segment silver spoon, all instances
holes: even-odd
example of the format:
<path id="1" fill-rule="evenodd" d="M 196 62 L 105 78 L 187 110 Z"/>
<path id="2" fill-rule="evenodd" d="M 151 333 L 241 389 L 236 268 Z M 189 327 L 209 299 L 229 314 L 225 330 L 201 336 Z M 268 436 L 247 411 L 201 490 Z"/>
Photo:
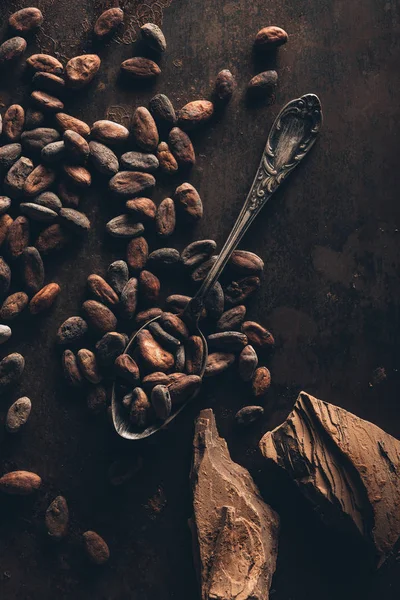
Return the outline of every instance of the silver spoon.
<path id="1" fill-rule="evenodd" d="M 322 112 L 319 98 L 313 94 L 307 94 L 286 104 L 276 118 L 270 131 L 260 164 L 251 188 L 237 220 L 216 261 L 205 278 L 200 288 L 180 316 L 190 328 L 192 334 L 200 335 L 204 347 L 202 368 L 199 376 L 203 376 L 208 356 L 207 342 L 199 327 L 199 320 L 207 295 L 219 277 L 230 257 L 251 224 L 274 192 L 306 155 L 313 145 L 319 132 L 322 121 Z M 122 404 L 116 397 L 115 382 L 112 391 L 112 416 L 115 429 L 121 437 L 136 440 L 146 438 L 168 425 L 198 393 L 196 393 L 178 408 L 164 421 L 150 426 L 143 431 L 138 433 L 123 410 Z M 160 317 L 150 320 L 133 335 L 124 352 L 129 353 L 138 333 Z"/>

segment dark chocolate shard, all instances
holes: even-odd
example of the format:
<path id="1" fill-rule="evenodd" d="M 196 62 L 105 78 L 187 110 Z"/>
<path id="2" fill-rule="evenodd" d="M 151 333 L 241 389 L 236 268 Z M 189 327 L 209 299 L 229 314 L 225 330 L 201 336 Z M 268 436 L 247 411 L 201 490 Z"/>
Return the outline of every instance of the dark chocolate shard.
<path id="1" fill-rule="evenodd" d="M 378 567 L 387 559 L 399 540 L 400 534 L 400 442 L 375 425 L 356 416 L 341 408 L 314 398 L 305 392 L 301 392 L 292 411 L 284 423 L 272 431 L 265 434 L 260 443 L 262 455 L 284 469 L 295 482 L 303 494 L 311 501 L 327 524 L 358 535 L 365 541 Z"/>
<path id="2" fill-rule="evenodd" d="M 218 435 L 214 414 L 210 408 L 201 412 L 196 422 L 194 441 L 194 455 L 191 473 L 194 513 L 191 525 L 195 549 L 202 600 L 268 600 L 272 577 L 275 570 L 278 545 L 279 517 L 262 499 L 256 486 L 248 471 L 236 463 L 232 461 L 225 440 Z"/>

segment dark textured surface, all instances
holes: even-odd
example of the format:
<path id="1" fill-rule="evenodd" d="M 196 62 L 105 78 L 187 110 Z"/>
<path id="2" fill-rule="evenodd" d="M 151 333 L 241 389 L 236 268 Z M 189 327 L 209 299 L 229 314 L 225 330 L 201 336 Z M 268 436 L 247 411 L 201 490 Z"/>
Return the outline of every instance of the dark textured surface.
<path id="1" fill-rule="evenodd" d="M 291 409 L 300 389 L 345 408 L 400 437 L 398 350 L 399 318 L 399 203 L 400 171 L 398 161 L 400 6 L 395 0 L 346 2 L 323 0 L 256 1 L 175 0 L 163 13 L 168 49 L 162 60 L 162 74 L 154 86 L 127 90 L 116 84 L 119 63 L 133 54 L 131 45 L 111 43 L 102 48 L 92 42 L 89 30 L 99 12 L 111 3 L 86 0 L 41 0 L 47 34 L 53 37 L 63 60 L 83 51 L 98 50 L 104 63 L 93 85 L 66 103 L 69 112 L 90 122 L 102 117 L 110 106 L 121 106 L 129 113 L 157 92 L 167 93 L 178 107 L 192 99 L 209 96 L 216 73 L 229 67 L 238 79 L 238 90 L 227 111 L 193 138 L 199 159 L 190 181 L 202 192 L 206 215 L 194 230 L 171 241 L 179 247 L 198 237 L 215 238 L 220 246 L 228 233 L 254 175 L 270 125 L 281 104 L 304 93 L 315 92 L 321 97 L 325 120 L 320 140 L 308 159 L 262 213 L 241 245 L 260 254 L 267 264 L 262 287 L 248 313 L 273 330 L 278 346 L 270 362 L 273 381 L 264 421 L 246 434 L 237 434 L 232 423 L 235 411 L 250 399 L 248 388 L 229 375 L 208 383 L 197 401 L 168 432 L 139 447 L 115 438 L 105 418 L 88 416 L 84 399 L 64 386 L 59 357 L 53 346 L 58 324 L 79 310 L 86 278 L 92 272 L 103 272 L 110 260 L 121 256 L 121 250 L 105 241 L 104 224 L 118 209 L 100 189 L 89 194 L 82 205 L 94 224 L 86 243 L 46 263 L 46 281 L 59 281 L 63 292 L 50 316 L 15 324 L 12 342 L 1 348 L 2 355 L 17 350 L 26 357 L 26 372 L 19 390 L 1 401 L 1 418 L 17 395 L 28 394 L 34 403 L 30 422 L 21 434 L 12 438 L 0 431 L 1 473 L 18 468 L 34 470 L 44 478 L 43 488 L 34 499 L 0 498 L 0 597 L 9 600 L 49 600 L 53 598 L 111 600 L 196 600 L 198 596 L 187 523 L 191 508 L 188 478 L 192 452 L 193 420 L 200 408 L 211 406 L 215 409 L 220 434 L 227 438 L 233 458 L 250 469 L 265 497 L 282 516 L 282 531 L 277 571 L 273 581 L 274 600 L 394 600 L 400 596 L 400 561 L 375 574 L 364 568 L 359 550 L 324 528 L 296 491 L 262 469 L 257 448 L 261 433 L 281 422 Z M 276 67 L 281 78 L 274 106 L 247 107 L 245 92 L 247 81 L 263 66 L 255 63 L 250 49 L 256 32 L 265 24 L 277 24 L 289 31 L 289 43 L 279 51 Z M 44 533 L 44 511 L 52 499 L 61 492 L 68 500 L 72 519 L 70 537 L 55 547 Z M 88 529 L 96 530 L 108 541 L 112 556 L 106 568 L 89 567 L 82 551 L 80 533 Z M 112 461 L 121 456 L 134 457 L 139 451 L 144 456 L 144 470 L 124 487 L 111 488 L 106 472 Z M 0 102 L 5 106 L 28 92 L 21 85 L 22 66 L 0 80 Z M 3 40 L 8 12 L 29 3 L 2 1 L 0 6 Z M 145 20 L 161 17 L 161 1 L 141 10 Z M 170 194 L 174 185 L 165 183 L 154 192 L 157 201 Z M 134 18 L 140 2 L 125 1 L 126 11 Z M 378 384 L 374 371 L 382 366 L 387 377 Z M 39 42 L 50 50 L 55 44 L 41 33 Z M 188 292 L 185 283 L 176 282 L 175 291 Z"/>

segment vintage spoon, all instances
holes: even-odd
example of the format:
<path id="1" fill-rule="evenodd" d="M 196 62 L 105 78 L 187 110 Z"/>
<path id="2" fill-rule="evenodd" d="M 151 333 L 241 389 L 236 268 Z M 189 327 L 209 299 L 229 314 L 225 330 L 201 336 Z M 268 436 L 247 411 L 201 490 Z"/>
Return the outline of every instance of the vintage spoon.
<path id="1" fill-rule="evenodd" d="M 254 181 L 238 218 L 216 261 L 205 278 L 200 288 L 180 316 L 190 328 L 192 334 L 200 335 L 204 346 L 202 370 L 198 375 L 203 376 L 208 356 L 207 342 L 199 327 L 199 319 L 207 295 L 219 277 L 228 260 L 252 222 L 269 199 L 279 186 L 306 155 L 316 140 L 322 121 L 321 103 L 315 94 L 307 94 L 285 105 L 276 118 L 270 132 Z M 121 402 L 116 398 L 115 383 L 112 392 L 112 415 L 114 427 L 119 435 L 127 439 L 143 439 L 153 434 L 167 425 L 181 412 L 188 402 L 194 398 L 196 394 L 179 407 L 163 422 L 152 425 L 140 432 L 130 423 L 128 415 L 124 413 Z M 160 317 L 149 321 L 134 334 L 124 352 L 128 354 L 138 333 Z"/>

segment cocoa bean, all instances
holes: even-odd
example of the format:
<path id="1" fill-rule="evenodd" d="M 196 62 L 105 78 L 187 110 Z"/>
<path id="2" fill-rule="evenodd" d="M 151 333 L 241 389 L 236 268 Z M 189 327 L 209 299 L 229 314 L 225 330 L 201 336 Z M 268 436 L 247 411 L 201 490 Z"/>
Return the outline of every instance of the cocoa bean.
<path id="1" fill-rule="evenodd" d="M 196 335 L 194 335 L 189 337 L 185 344 L 186 361 L 185 368 L 186 372 L 190 375 L 198 375 L 201 373 L 203 365 L 204 351 L 203 341 L 201 337 Z"/>
<path id="2" fill-rule="evenodd" d="M 56 175 L 54 171 L 43 165 L 39 164 L 38 166 L 34 168 L 25 180 L 24 187 L 24 194 L 27 196 L 35 196 L 46 190 L 48 188 L 54 183 Z"/>
<path id="3" fill-rule="evenodd" d="M 85 138 L 76 132 L 72 130 L 66 130 L 63 135 L 63 139 L 67 155 L 69 160 L 74 163 L 79 164 L 84 164 L 87 160 L 89 156 L 90 152 L 89 145 Z"/>
<path id="4" fill-rule="evenodd" d="M 151 393 L 153 388 L 158 385 L 163 385 L 167 386 L 170 382 L 170 376 L 163 372 L 154 372 L 147 375 L 143 378 L 142 384 L 147 393 Z"/>
<path id="5" fill-rule="evenodd" d="M 57 163 L 65 159 L 66 151 L 65 146 L 63 141 L 56 141 L 58 142 L 53 142 L 49 144 L 42 148 L 41 153 L 41 157 L 42 161 L 46 163 L 51 164 Z"/>
<path id="6" fill-rule="evenodd" d="M 94 54 L 84 54 L 70 59 L 66 65 L 66 78 L 69 86 L 74 89 L 81 89 L 90 83 L 97 73 L 100 67 L 101 61 L 98 55 Z"/>
<path id="7" fill-rule="evenodd" d="M 8 433 L 16 433 L 25 425 L 29 418 L 31 411 L 32 406 L 31 401 L 28 397 L 25 396 L 18 399 L 12 404 L 8 410 L 6 417 L 6 429 Z"/>
<path id="8" fill-rule="evenodd" d="M 69 243 L 70 239 L 66 234 L 61 228 L 59 224 L 53 224 L 48 227 L 41 232 L 37 239 L 35 244 L 40 253 L 44 255 L 51 253 L 53 251 L 61 250 L 63 248 Z"/>
<path id="9" fill-rule="evenodd" d="M 157 209 L 156 218 L 156 230 L 159 236 L 163 238 L 169 237 L 174 232 L 176 224 L 176 219 L 175 206 L 174 201 L 170 198 L 165 198 L 160 204 Z"/>
<path id="10" fill-rule="evenodd" d="M 145 324 L 149 321 L 161 315 L 162 314 L 162 310 L 161 309 L 157 307 L 153 307 L 153 308 L 143 310 L 143 311 L 137 313 L 137 314 L 135 318 L 135 323 L 138 328 L 139 328 Z"/>
<path id="11" fill-rule="evenodd" d="M 185 349 L 183 345 L 181 345 L 177 348 L 175 356 L 175 368 L 177 372 L 183 372 L 185 368 L 186 360 L 186 354 Z"/>
<path id="12" fill-rule="evenodd" d="M 25 119 L 25 129 L 30 130 L 41 127 L 44 123 L 45 117 L 41 111 L 28 108 L 26 112 Z"/>
<path id="13" fill-rule="evenodd" d="M 208 316 L 213 319 L 218 319 L 222 315 L 224 307 L 224 295 L 222 287 L 220 283 L 216 282 L 209 292 L 205 300 L 204 305 L 206 309 Z"/>
<path id="14" fill-rule="evenodd" d="M 125 353 L 117 357 L 114 364 L 114 369 L 117 376 L 122 378 L 125 381 L 131 384 L 136 384 L 140 377 L 139 367 L 133 358 L 129 355 Z"/>
<path id="15" fill-rule="evenodd" d="M 104 540 L 100 535 L 93 531 L 86 531 L 83 535 L 83 537 L 86 553 L 88 557 L 91 562 L 97 565 L 101 565 L 105 564 L 108 560 L 110 555 L 109 549 L 107 544 Z"/>
<path id="16" fill-rule="evenodd" d="M 174 372 L 176 373 L 172 373 L 167 377 L 169 377 L 170 385 L 181 379 L 186 376 L 184 373 L 180 372 Z M 181 346 L 178 350 L 178 352 L 185 347 Z"/>
<path id="17" fill-rule="evenodd" d="M 82 341 L 85 337 L 87 333 L 88 329 L 88 325 L 85 320 L 78 316 L 73 316 L 64 321 L 57 331 L 57 337 L 56 335 L 57 343 L 61 346 L 70 346 L 75 345 Z"/>
<path id="18" fill-rule="evenodd" d="M 9 170 L 4 181 L 4 186 L 11 198 L 18 198 L 23 195 L 25 183 L 30 173 L 33 171 L 34 167 L 32 161 L 28 158 L 22 156 L 22 157 L 17 160 Z"/>
<path id="19" fill-rule="evenodd" d="M 42 312 L 48 310 L 52 306 L 59 294 L 61 290 L 60 286 L 56 283 L 50 283 L 45 286 L 35 294 L 31 300 L 29 305 L 29 309 L 32 315 L 36 315 Z"/>
<path id="20" fill-rule="evenodd" d="M 94 123 L 91 130 L 91 134 L 93 138 L 103 143 L 113 145 L 121 143 L 126 141 L 129 137 L 129 130 L 124 126 L 114 122 L 107 120 L 99 120 Z"/>
<path id="21" fill-rule="evenodd" d="M 38 90 L 36 90 L 31 93 L 31 98 L 36 105 L 42 110 L 44 110 L 47 112 L 58 112 L 64 109 L 64 103 L 56 97 L 51 95 L 46 92 Z"/>
<path id="22" fill-rule="evenodd" d="M 29 299 L 26 293 L 22 292 L 16 292 L 6 298 L 1 307 L 0 312 L 0 318 L 4 321 L 9 321 L 13 320 L 21 314 L 28 305 Z"/>
<path id="23" fill-rule="evenodd" d="M 148 265 L 154 268 L 159 269 L 163 269 L 178 264 L 180 261 L 180 254 L 176 249 L 172 248 L 161 248 L 150 253 L 148 259 Z"/>
<path id="24" fill-rule="evenodd" d="M 7 293 L 9 289 L 11 280 L 11 271 L 8 265 L 0 255 L 0 298 L 4 297 Z"/>
<path id="25" fill-rule="evenodd" d="M 217 260 L 218 256 L 212 256 L 207 260 L 196 267 L 191 274 L 192 280 L 197 283 L 203 281 Z"/>
<path id="26" fill-rule="evenodd" d="M 130 411 L 130 419 L 133 424 L 141 428 L 145 428 L 148 424 L 151 418 L 152 408 L 147 396 L 143 389 L 137 386 L 132 393 L 132 403 Z"/>
<path id="27" fill-rule="evenodd" d="M 96 300 L 88 300 L 83 303 L 82 308 L 84 314 L 87 322 L 95 331 L 101 335 L 115 330 L 117 323 L 116 317 L 110 309 Z"/>
<path id="28" fill-rule="evenodd" d="M 121 156 L 121 165 L 124 169 L 129 170 L 136 171 L 153 172 L 157 170 L 159 163 L 157 157 L 153 154 L 144 153 L 142 152 L 131 151 L 126 153 Z"/>
<path id="29" fill-rule="evenodd" d="M 96 274 L 92 274 L 87 278 L 87 283 L 89 291 L 97 300 L 111 307 L 116 306 L 119 302 L 119 298 L 117 294 L 109 284 L 100 276 Z"/>
<path id="30" fill-rule="evenodd" d="M 200 377 L 196 375 L 189 375 L 187 376 L 181 377 L 173 383 L 169 385 L 169 390 L 171 397 L 172 405 L 181 405 L 191 398 L 199 389 L 202 381 Z"/>
<path id="31" fill-rule="evenodd" d="M 279 27 L 275 26 L 269 26 L 261 29 L 257 34 L 255 40 L 255 47 L 260 50 L 268 50 L 271 48 L 275 48 L 282 45 L 286 43 L 288 39 L 288 35 L 285 30 Z"/>
<path id="32" fill-rule="evenodd" d="M 30 231 L 28 219 L 24 216 L 18 216 L 9 227 L 7 237 L 7 247 L 10 257 L 14 259 L 21 255 L 23 251 L 29 244 Z"/>
<path id="33" fill-rule="evenodd" d="M 38 8 L 34 7 L 28 7 L 19 10 L 13 13 L 9 18 L 8 22 L 11 28 L 17 31 L 22 33 L 26 33 L 31 31 L 41 26 L 43 22 L 43 17 L 42 13 Z"/>
<path id="34" fill-rule="evenodd" d="M 175 189 L 174 199 L 179 207 L 191 220 L 196 221 L 202 218 L 203 214 L 203 207 L 201 199 L 196 189 L 189 183 L 183 183 Z"/>
<path id="35" fill-rule="evenodd" d="M 165 385 L 156 385 L 153 389 L 151 393 L 151 403 L 154 410 L 157 418 L 165 421 L 170 415 L 172 406 L 170 393 L 168 387 Z"/>
<path id="36" fill-rule="evenodd" d="M 113 237 L 127 239 L 133 238 L 141 235 L 144 231 L 144 227 L 142 223 L 138 223 L 131 216 L 126 214 L 122 214 L 112 219 L 107 223 L 106 227 L 106 231 Z"/>
<path id="37" fill-rule="evenodd" d="M 43 148 L 49 144 L 59 140 L 60 136 L 59 132 L 56 129 L 43 127 L 39 127 L 29 131 L 24 131 L 21 136 L 21 141 L 23 148 L 29 152 L 34 153 L 40 153 Z"/>
<path id="38" fill-rule="evenodd" d="M 220 374 L 227 370 L 235 361 L 235 355 L 231 353 L 215 352 L 208 355 L 206 366 L 204 374 L 204 377 L 212 377 Z"/>
<path id="39" fill-rule="evenodd" d="M 189 296 L 177 294 L 173 294 L 166 298 L 165 302 L 170 311 L 176 314 L 182 313 L 192 298 Z"/>
<path id="40" fill-rule="evenodd" d="M 189 268 L 193 268 L 204 262 L 211 257 L 217 246 L 215 240 L 198 240 L 188 245 L 182 252 L 181 256 L 184 266 Z"/>
<path id="41" fill-rule="evenodd" d="M 107 407 L 107 395 L 106 390 L 103 385 L 94 385 L 90 390 L 87 396 L 87 406 L 89 411 L 94 414 L 99 414 L 105 411 Z"/>
<path id="42" fill-rule="evenodd" d="M 162 94 L 157 94 L 150 100 L 149 105 L 150 110 L 156 122 L 163 126 L 173 126 L 177 120 L 175 111 L 171 101 L 166 95 Z"/>
<path id="43" fill-rule="evenodd" d="M 83 121 L 65 113 L 59 112 L 55 117 L 58 126 L 63 132 L 67 130 L 72 130 L 84 137 L 88 137 L 90 135 L 91 131 L 90 127 Z"/>
<path id="44" fill-rule="evenodd" d="M 11 199 L 6 196 L 0 196 L 0 214 L 1 216 L 9 210 L 11 206 Z"/>
<path id="45" fill-rule="evenodd" d="M 196 161 L 194 149 L 191 141 L 187 134 L 178 127 L 175 127 L 170 131 L 168 140 L 169 146 L 179 166 L 186 167 L 190 167 L 195 164 Z"/>
<path id="46" fill-rule="evenodd" d="M 26 39 L 19 37 L 14 37 L 7 40 L 2 44 L 0 46 L 0 66 L 4 66 L 11 63 L 17 59 L 25 52 L 27 46 Z"/>
<path id="47" fill-rule="evenodd" d="M 42 72 L 38 72 L 33 75 L 32 84 L 34 88 L 48 93 L 58 95 L 63 93 L 65 88 L 65 82 L 63 78 L 51 73 Z"/>
<path id="48" fill-rule="evenodd" d="M 252 378 L 252 392 L 255 397 L 261 397 L 265 395 L 270 386 L 271 382 L 271 376 L 269 370 L 265 367 L 258 367 L 255 371 Z"/>
<path id="49" fill-rule="evenodd" d="M 73 183 L 75 185 L 81 188 L 86 188 L 90 187 L 91 183 L 91 174 L 87 169 L 82 166 L 68 165 L 64 165 L 63 167 L 66 174 L 70 179 Z"/>
<path id="50" fill-rule="evenodd" d="M 22 106 L 18 104 L 14 104 L 9 106 L 5 113 L 3 117 L 3 133 L 7 139 L 11 142 L 17 142 L 21 137 L 24 128 L 25 116 L 25 112 Z"/>
<path id="51" fill-rule="evenodd" d="M 29 202 L 25 203 L 21 203 L 20 208 L 21 212 L 28 217 L 33 220 L 41 222 L 50 222 L 54 221 L 57 217 L 57 213 L 53 210 L 35 203 L 36 202 Z"/>
<path id="52" fill-rule="evenodd" d="M 96 353 L 97 359 L 100 365 L 107 366 L 113 365 L 117 357 L 123 353 L 127 342 L 126 337 L 122 334 L 115 332 L 111 332 L 105 334 L 96 344 Z"/>
<path id="53" fill-rule="evenodd" d="M 122 73 L 126 78 L 135 80 L 136 79 L 151 79 L 157 76 L 161 73 L 160 67 L 153 61 L 149 59 L 142 57 L 136 57 L 125 60 L 121 65 L 121 69 Z"/>
<path id="54" fill-rule="evenodd" d="M 159 142 L 159 135 L 155 121 L 147 108 L 140 106 L 135 111 L 132 119 L 131 128 L 135 141 L 139 147 L 148 152 L 156 150 Z"/>
<path id="55" fill-rule="evenodd" d="M 83 377 L 78 366 L 77 359 L 75 355 L 71 350 L 68 349 L 63 352 L 62 361 L 64 377 L 67 383 L 72 387 L 82 387 L 84 382 Z"/>
<path id="56" fill-rule="evenodd" d="M 251 252 L 242 250 L 235 250 L 232 254 L 228 264 L 233 269 L 237 272 L 242 275 L 256 275 L 260 273 L 264 268 L 264 263 L 262 259 L 257 255 Z"/>
<path id="57" fill-rule="evenodd" d="M 277 85 L 278 80 L 278 76 L 277 72 L 273 70 L 269 70 L 258 74 L 252 78 L 248 84 L 248 93 L 253 96 L 258 97 L 262 97 L 273 93 Z"/>
<path id="58" fill-rule="evenodd" d="M 115 7 L 104 11 L 97 19 L 94 28 L 94 33 L 98 39 L 103 39 L 115 32 L 118 27 L 123 23 L 124 17 L 124 12 L 119 8 Z"/>
<path id="59" fill-rule="evenodd" d="M 251 380 L 258 365 L 258 357 L 255 350 L 250 344 L 244 347 L 239 356 L 238 364 L 239 370 L 239 375 L 243 381 L 249 381 Z"/>
<path id="60" fill-rule="evenodd" d="M 62 204 L 60 198 L 56 194 L 52 192 L 47 191 L 42 193 L 33 200 L 34 203 L 49 209 L 55 212 L 60 212 L 58 211 L 62 208 Z"/>
<path id="61" fill-rule="evenodd" d="M 58 186 L 58 193 L 62 201 L 64 207 L 76 209 L 78 208 L 80 202 L 80 198 L 76 190 L 71 182 L 61 181 Z"/>
<path id="62" fill-rule="evenodd" d="M 149 370 L 166 372 L 174 366 L 174 356 L 166 350 L 157 342 L 149 331 L 143 328 L 137 335 L 136 340 L 140 356 L 146 366 Z"/>
<path id="63" fill-rule="evenodd" d="M 4 172 L 8 171 L 13 164 L 20 158 L 22 150 L 22 146 L 18 143 L 13 143 L 11 144 L 7 144 L 0 148 L 0 171 Z"/>
<path id="64" fill-rule="evenodd" d="M 121 301 L 121 316 L 126 319 L 132 319 L 136 311 L 137 304 L 138 300 L 138 280 L 133 277 L 128 280 L 126 284 L 123 288 L 121 292 L 120 303 Z"/>
<path id="65" fill-rule="evenodd" d="M 62 208 L 59 213 L 59 217 L 62 224 L 69 228 L 73 232 L 81 235 L 86 233 L 90 228 L 90 222 L 88 218 L 82 213 L 74 209 L 68 208 Z"/>
<path id="66" fill-rule="evenodd" d="M 119 296 L 128 281 L 129 273 L 127 262 L 119 260 L 110 264 L 107 271 L 107 279 L 111 286 L 116 292 Z"/>
<path id="67" fill-rule="evenodd" d="M 77 363 L 80 370 L 85 379 L 87 379 L 90 383 L 97 384 L 103 379 L 99 371 L 95 354 L 91 351 L 87 349 L 83 348 L 78 351 L 77 356 Z"/>
<path id="68" fill-rule="evenodd" d="M 216 324 L 216 328 L 218 332 L 227 331 L 236 329 L 240 327 L 245 317 L 246 313 L 246 307 L 243 305 L 239 305 L 230 309 L 223 313 Z"/>
<path id="69" fill-rule="evenodd" d="M 7 237 L 8 234 L 8 230 L 10 226 L 13 222 L 13 220 L 8 214 L 4 214 L 0 216 L 0 246 L 2 246 Z"/>
<path id="70" fill-rule="evenodd" d="M 14 471 L 3 475 L 0 479 L 0 491 L 10 495 L 20 495 L 22 496 L 31 494 L 41 487 L 41 479 L 37 474 L 26 471 Z"/>
<path id="71" fill-rule="evenodd" d="M 61 75 L 64 70 L 62 63 L 54 57 L 46 54 L 42 54 L 34 54 L 27 58 L 26 62 L 28 66 L 35 71 L 40 72 L 52 73 L 56 75 Z"/>
<path id="72" fill-rule="evenodd" d="M 274 346 L 275 341 L 273 335 L 266 329 L 258 323 L 251 321 L 245 321 L 242 325 L 241 330 L 248 338 L 250 343 L 258 347 L 266 348 Z"/>
<path id="73" fill-rule="evenodd" d="M 152 273 L 146 270 L 142 270 L 139 275 L 139 291 L 141 300 L 145 303 L 151 306 L 157 304 L 159 296 L 160 290 L 160 282 L 158 278 Z"/>
<path id="74" fill-rule="evenodd" d="M 148 245 L 146 240 L 142 235 L 129 241 L 127 246 L 126 257 L 126 261 L 128 265 L 131 272 L 137 273 L 144 268 L 147 261 L 148 255 Z"/>
<path id="75" fill-rule="evenodd" d="M 109 180 L 109 187 L 110 191 L 119 197 L 127 199 L 131 197 L 138 196 L 143 192 L 154 188 L 155 182 L 153 175 L 146 173 L 135 171 L 120 171 Z"/>
<path id="76" fill-rule="evenodd" d="M 145 23 L 140 29 L 141 36 L 143 41 L 153 50 L 157 52 L 161 53 L 165 52 L 166 48 L 166 42 L 165 37 L 162 31 L 156 24 L 152 23 Z"/>
<path id="77" fill-rule="evenodd" d="M 119 169 L 119 162 L 117 157 L 111 149 L 99 142 L 92 141 L 89 142 L 90 160 L 96 170 L 105 175 L 111 177 L 117 173 Z"/>
<path id="78" fill-rule="evenodd" d="M 11 328 L 8 326 L 4 325 L 0 325 L 0 344 L 2 344 L 9 340 L 12 334 Z"/>
<path id="79" fill-rule="evenodd" d="M 188 328 L 184 322 L 177 315 L 170 312 L 162 312 L 160 319 L 160 323 L 164 330 L 168 332 L 168 333 L 182 341 L 186 341 L 189 336 L 189 332 Z"/>
<path id="80" fill-rule="evenodd" d="M 222 104 L 226 104 L 231 98 L 235 90 L 236 86 L 236 82 L 234 77 L 230 70 L 224 69 L 218 73 L 215 83 L 214 94 L 217 101 Z"/>
<path id="81" fill-rule="evenodd" d="M 259 277 L 254 276 L 250 276 L 239 280 L 240 281 L 234 281 L 229 285 L 228 285 L 224 291 L 225 295 L 225 303 L 227 307 L 235 306 L 241 304 L 260 287 L 261 282 Z"/>
<path id="82" fill-rule="evenodd" d="M 187 103 L 178 113 L 178 123 L 181 128 L 185 130 L 191 130 L 202 125 L 212 118 L 214 111 L 214 106 L 212 102 L 205 100 L 198 100 Z"/>
<path id="83" fill-rule="evenodd" d="M 178 169 L 178 164 L 167 143 L 162 141 L 157 148 L 157 160 L 158 158 L 160 168 L 162 172 L 167 174 L 171 174 L 175 173 Z"/>
<path id="84" fill-rule="evenodd" d="M 4 393 L 6 391 L 12 386 L 16 384 L 20 379 L 24 370 L 25 364 L 24 358 L 21 354 L 17 353 L 12 353 L 7 356 L 0 361 L 0 393 Z"/>
<path id="85" fill-rule="evenodd" d="M 238 425 L 243 426 L 247 426 L 253 423 L 262 417 L 264 413 L 264 409 L 259 406 L 246 406 L 238 411 L 235 416 L 235 420 Z"/>
<path id="86" fill-rule="evenodd" d="M 234 331 L 226 331 L 212 334 L 207 337 L 208 341 L 209 347 L 219 351 L 228 351 L 235 352 L 240 351 L 247 345 L 248 341 L 246 335 L 240 332 Z"/>
<path id="87" fill-rule="evenodd" d="M 48 534 L 55 540 L 59 540 L 65 537 L 68 531 L 69 515 L 68 506 L 66 500 L 63 496 L 57 496 L 51 503 L 47 509 L 45 515 L 45 523 Z"/>
<path id="88" fill-rule="evenodd" d="M 148 329 L 156 340 L 165 348 L 174 351 L 181 345 L 181 342 L 176 338 L 170 334 L 165 331 L 161 326 L 158 321 L 154 321 L 148 325 Z"/>
<path id="89" fill-rule="evenodd" d="M 156 207 L 153 201 L 149 198 L 141 197 L 142 198 L 137 198 L 127 201 L 125 206 L 128 213 L 141 221 L 151 221 L 155 219 L 156 213 Z"/>

